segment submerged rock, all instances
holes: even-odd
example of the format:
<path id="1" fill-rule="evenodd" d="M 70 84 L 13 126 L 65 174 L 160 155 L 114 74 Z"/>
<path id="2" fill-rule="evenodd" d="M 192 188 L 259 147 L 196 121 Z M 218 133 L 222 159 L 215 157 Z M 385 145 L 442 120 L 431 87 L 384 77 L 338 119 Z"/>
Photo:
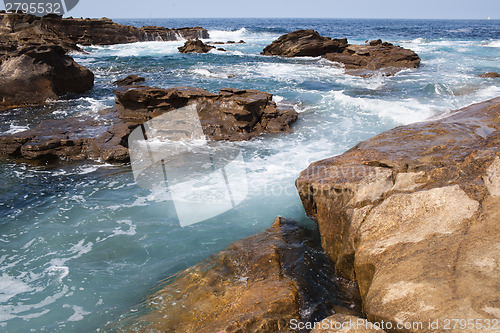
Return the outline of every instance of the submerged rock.
<path id="1" fill-rule="evenodd" d="M 226 249 L 202 262 L 168 279 L 163 287 L 144 302 L 145 307 L 138 311 L 143 315 L 132 317 L 127 316 L 112 328 L 118 331 L 190 332 L 258 332 L 262 333 L 291 332 L 291 320 L 313 322 L 330 314 L 334 311 L 348 313 L 359 313 L 360 307 L 351 305 L 356 303 L 356 287 L 341 279 L 336 279 L 328 263 L 312 242 L 308 231 L 294 222 L 278 217 L 271 228 L 260 234 L 235 242 Z"/>
<path id="2" fill-rule="evenodd" d="M 133 75 L 128 75 L 127 77 L 120 79 L 114 82 L 113 83 L 113 84 L 121 86 L 127 85 L 131 85 L 136 83 L 140 83 L 145 81 L 145 78 L 137 75 L 135 74 L 131 74 Z"/>
<path id="3" fill-rule="evenodd" d="M 311 29 L 307 30 L 299 30 L 283 35 L 266 47 L 261 54 L 266 55 L 275 55 L 287 57 L 306 56 L 321 56 L 333 52 L 342 52 L 347 46 L 347 39 L 332 39 L 322 36 L 317 32 Z"/>
<path id="4" fill-rule="evenodd" d="M 187 40 L 183 46 L 178 48 L 179 52 L 184 53 L 189 53 L 193 52 L 198 53 L 206 53 L 210 51 L 216 47 L 204 43 L 204 42 L 198 39 L 194 39 L 196 40 Z"/>
<path id="5" fill-rule="evenodd" d="M 373 74 L 368 72 L 388 68 L 382 73 L 387 74 L 392 74 L 403 68 L 414 68 L 420 66 L 420 58 L 415 52 L 380 40 L 372 41 L 365 45 L 349 45 L 346 38 L 342 39 L 332 39 L 322 36 L 317 32 L 313 30 L 299 30 L 284 35 L 279 38 L 266 47 L 261 54 L 266 55 L 275 55 L 287 57 L 306 56 L 321 56 L 326 59 L 335 62 L 342 63 L 348 71 L 349 74 L 365 76 Z"/>
<path id="6" fill-rule="evenodd" d="M 483 74 L 479 75 L 480 77 L 487 78 L 500 78 L 500 74 L 496 72 L 490 72 Z"/>
<path id="7" fill-rule="evenodd" d="M 290 130 L 290 126 L 297 118 L 297 114 L 292 108 L 280 108 L 272 100 L 272 94 L 254 90 L 221 89 L 219 94 L 213 94 L 203 89 L 188 87 L 178 87 L 167 89 L 153 88 L 145 86 L 125 86 L 115 91 L 117 97 L 115 108 L 102 111 L 100 117 L 96 119 L 87 117 L 71 118 L 63 120 L 48 120 L 41 123 L 35 128 L 15 134 L 0 136 L 0 154 L 34 160 L 56 158 L 69 160 L 96 159 L 111 162 L 122 162 L 130 160 L 127 139 L 133 129 L 154 117 L 196 102 L 199 118 L 205 135 L 212 140 L 227 140 L 234 141 L 247 140 L 263 133 L 285 132 Z"/>
<path id="8" fill-rule="evenodd" d="M 500 97 L 492 100 L 461 109 L 442 119 L 398 127 L 359 144 L 344 154 L 314 163 L 302 172 L 296 183 L 307 214 L 317 221 L 321 235 L 322 246 L 329 258 L 334 262 L 338 273 L 359 283 L 364 311 L 371 322 L 410 323 L 423 323 L 400 331 L 409 332 L 432 332 L 428 324 L 438 321 L 440 326 L 449 318 L 465 320 L 472 318 L 478 323 L 500 319 L 498 310 L 500 280 L 500 203 Z M 482 331 L 478 327 L 470 332 Z"/>

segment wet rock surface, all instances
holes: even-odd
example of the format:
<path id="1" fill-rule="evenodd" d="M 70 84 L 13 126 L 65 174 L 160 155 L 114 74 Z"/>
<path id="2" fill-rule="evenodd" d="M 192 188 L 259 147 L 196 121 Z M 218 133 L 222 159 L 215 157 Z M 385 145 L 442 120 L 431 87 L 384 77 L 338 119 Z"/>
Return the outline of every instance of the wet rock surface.
<path id="1" fill-rule="evenodd" d="M 196 40 L 187 40 L 183 46 L 178 48 L 179 52 L 184 53 L 206 53 L 210 51 L 216 47 L 204 43 L 204 42 L 198 39 L 194 39 Z"/>
<path id="2" fill-rule="evenodd" d="M 294 222 L 278 217 L 271 228 L 260 234 L 235 242 L 226 249 L 202 262 L 168 279 L 165 284 L 146 301 L 140 316 L 128 317 L 113 327 L 116 331 L 190 332 L 292 332 L 290 324 L 292 320 L 313 322 L 330 314 L 334 311 L 353 314 L 360 310 L 356 295 L 356 286 L 341 279 L 336 279 L 328 262 L 312 241 L 310 231 Z"/>
<path id="3" fill-rule="evenodd" d="M 247 140 L 263 133 L 285 132 L 290 130 L 290 126 L 297 118 L 297 114 L 292 108 L 280 108 L 272 100 L 272 94 L 254 90 L 222 89 L 217 95 L 200 88 L 178 87 L 167 89 L 153 88 L 145 86 L 125 86 L 116 90 L 116 104 L 114 108 L 102 111 L 98 118 L 83 117 L 44 121 L 32 129 L 11 135 L 0 136 L 0 154 L 15 157 L 34 160 L 52 159 L 56 158 L 66 160 L 99 159 L 109 162 L 124 162 L 129 160 L 127 138 L 133 129 L 154 117 L 193 103 L 197 104 L 199 118 L 205 134 L 212 140 L 225 140 L 236 141 Z"/>
<path id="4" fill-rule="evenodd" d="M 365 316 L 372 322 L 391 322 L 396 328 L 397 323 L 422 323 L 423 327 L 414 327 L 392 331 L 413 332 L 431 332 L 428 321 L 444 324 L 444 320 L 451 318 L 486 322 L 500 319 L 499 305 L 500 275 L 500 242 L 497 236 L 500 231 L 500 97 L 492 100 L 461 109 L 442 119 L 398 127 L 359 144 L 342 155 L 314 163 L 302 172 L 296 183 L 306 211 L 319 225 L 323 250 L 334 263 L 339 274 L 359 283 Z M 485 331 L 474 325 L 468 332 Z M 450 331 L 461 331 L 457 328 Z"/>
<path id="5" fill-rule="evenodd" d="M 283 35 L 266 47 L 261 54 L 266 55 L 275 55 L 287 57 L 306 56 L 321 56 L 333 52 L 341 52 L 348 46 L 347 39 L 332 39 L 322 36 L 317 32 L 311 29 L 306 30 L 299 30 Z"/>
<path id="6" fill-rule="evenodd" d="M 496 72 L 490 72 L 483 74 L 479 75 L 480 77 L 487 78 L 500 78 L 500 74 Z"/>
<path id="7" fill-rule="evenodd" d="M 275 55 L 287 57 L 306 56 L 321 56 L 326 59 L 331 61 L 340 63 L 344 65 L 348 74 L 363 76 L 369 76 L 375 74 L 374 71 L 387 75 L 391 75 L 404 68 L 417 68 L 420 64 L 420 58 L 415 52 L 380 40 L 371 41 L 364 45 L 356 45 L 348 44 L 347 39 L 332 39 L 322 36 L 317 32 L 313 30 L 298 30 L 282 36 L 266 47 L 261 54 L 266 55 Z"/>
<path id="8" fill-rule="evenodd" d="M 363 318 L 352 315 L 346 314 L 337 313 L 317 323 L 317 327 L 312 329 L 310 333 L 384 333 L 385 331 L 375 324 L 370 322 Z"/>
<path id="9" fill-rule="evenodd" d="M 112 83 L 119 86 L 130 85 L 137 83 L 140 83 L 145 81 L 145 78 L 137 75 L 135 74 L 131 74 L 133 75 L 128 75 L 127 77 L 120 79 Z"/>

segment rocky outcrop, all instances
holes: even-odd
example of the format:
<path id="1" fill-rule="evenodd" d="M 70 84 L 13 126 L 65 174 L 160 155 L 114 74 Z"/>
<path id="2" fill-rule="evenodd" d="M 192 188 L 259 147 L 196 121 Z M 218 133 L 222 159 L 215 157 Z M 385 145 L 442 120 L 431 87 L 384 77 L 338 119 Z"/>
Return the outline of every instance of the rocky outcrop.
<path id="1" fill-rule="evenodd" d="M 210 51 L 216 47 L 203 43 L 200 39 L 196 39 L 194 40 L 187 40 L 183 46 L 178 48 L 179 52 L 184 53 L 206 53 Z"/>
<path id="2" fill-rule="evenodd" d="M 50 44 L 45 46 L 29 45 L 17 45 L 17 49 L 0 57 L 0 110 L 16 107 L 42 104 L 49 99 L 56 99 L 60 96 L 69 93 L 82 93 L 92 88 L 94 83 L 94 75 L 90 70 L 78 64 L 69 56 L 65 55 L 65 51 L 61 46 Z"/>
<path id="3" fill-rule="evenodd" d="M 141 86 L 126 86 L 116 90 L 116 107 L 103 111 L 98 119 L 86 117 L 44 121 L 32 129 L 11 135 L 0 136 L 0 154 L 34 160 L 57 158 L 65 160 L 98 159 L 109 162 L 124 162 L 129 160 L 129 153 L 127 139 L 133 129 L 154 117 L 190 104 L 197 104 L 198 115 L 205 134 L 212 140 L 228 140 L 232 141 L 247 140 L 263 133 L 290 131 L 290 126 L 297 118 L 297 113 L 292 109 L 279 107 L 273 102 L 271 94 L 254 90 L 223 89 L 216 95 L 200 88 L 182 87 L 164 89 Z"/>
<path id="4" fill-rule="evenodd" d="M 496 72 L 490 72 L 483 74 L 479 75 L 480 77 L 487 78 L 500 78 L 500 74 Z"/>
<path id="5" fill-rule="evenodd" d="M 278 217 L 272 227 L 263 233 L 235 242 L 226 249 L 195 266 L 168 279 L 166 284 L 144 303 L 146 308 L 139 312 L 147 314 L 136 317 L 125 316 L 124 321 L 114 325 L 116 331 L 187 332 L 258 332 L 263 333 L 292 332 L 293 321 L 313 322 L 333 312 L 356 313 L 360 309 L 350 304 L 356 304 L 355 286 L 335 277 L 324 257 L 311 241 L 311 236 L 307 230 L 295 223 Z"/>
<path id="6" fill-rule="evenodd" d="M 321 56 L 326 59 L 335 62 L 342 63 L 348 71 L 346 72 L 349 74 L 365 76 L 373 75 L 375 70 L 387 75 L 393 74 L 403 68 L 417 68 L 420 64 L 420 58 L 415 52 L 380 40 L 372 41 L 365 45 L 349 45 L 346 39 L 332 39 L 322 36 L 317 32 L 313 30 L 299 30 L 282 36 L 266 47 L 261 54 L 266 55 L 275 55 L 287 57 L 306 56 Z"/>
<path id="7" fill-rule="evenodd" d="M 500 319 L 498 290 L 500 290 L 500 241 L 497 236 L 500 230 L 500 97 L 492 100 L 461 109 L 442 119 L 398 127 L 359 144 L 342 155 L 314 163 L 302 172 L 296 183 L 307 213 L 317 221 L 320 230 L 322 246 L 329 258 L 334 262 L 338 273 L 345 277 L 358 282 L 366 316 L 372 322 L 383 322 L 392 324 L 391 332 L 432 332 L 444 330 L 450 318 L 474 323 L 467 327 L 468 332 L 482 332 L 487 327 L 478 325 Z M 451 332 L 459 332 L 461 327 L 448 323 Z"/>
<path id="8" fill-rule="evenodd" d="M 322 36 L 317 32 L 311 29 L 307 30 L 299 30 L 283 35 L 266 47 L 261 54 L 266 55 L 275 55 L 287 57 L 306 56 L 321 56 L 333 52 L 342 52 L 347 46 L 347 39 L 332 39 Z"/>
<path id="9" fill-rule="evenodd" d="M 247 140 L 263 133 L 285 132 L 290 130 L 291 124 L 296 121 L 298 114 L 290 107 L 278 107 L 272 100 L 272 94 L 255 90 L 244 90 L 228 88 L 222 88 L 218 94 L 213 94 L 201 88 L 181 87 L 166 89 L 143 87 L 125 87 L 115 91 L 117 98 L 116 106 L 121 118 L 130 121 L 141 123 L 171 110 L 185 106 L 191 103 L 198 103 L 198 115 L 205 134 L 212 140 L 223 140 L 236 141 Z"/>
<path id="10" fill-rule="evenodd" d="M 118 24 L 107 18 L 97 19 L 65 18 L 55 15 L 48 15 L 43 17 L 21 14 L 6 14 L 0 14 L 0 30 L 1 34 L 7 33 L 21 32 L 22 37 L 27 37 L 33 40 L 33 31 L 43 30 L 42 36 L 44 40 L 52 43 L 63 44 L 67 50 L 77 49 L 76 44 L 83 45 L 108 45 L 129 43 L 147 41 L 171 41 L 187 39 L 205 38 L 209 38 L 208 31 L 201 27 L 189 27 L 174 29 L 153 26 L 149 26 L 138 28 L 131 26 Z"/>
<path id="11" fill-rule="evenodd" d="M 126 77 L 113 82 L 113 84 L 120 86 L 132 85 L 132 84 L 144 82 L 145 80 L 145 78 L 137 75 L 135 74 L 131 74 L 133 75 L 129 75 Z"/>
<path id="12" fill-rule="evenodd" d="M 326 318 L 320 322 L 316 322 L 316 327 L 312 329 L 310 333 L 384 333 L 385 331 L 376 323 L 372 323 L 365 319 L 352 315 L 338 313 Z"/>
<path id="13" fill-rule="evenodd" d="M 379 40 L 369 42 L 367 45 L 350 45 L 344 49 L 341 53 L 337 52 L 327 53 L 323 57 L 331 61 L 344 64 L 345 68 L 349 70 L 360 70 L 358 74 L 363 75 L 369 73 L 363 70 L 379 70 L 383 68 L 389 69 L 385 74 L 391 74 L 403 68 L 417 68 L 420 64 L 420 59 L 416 52 Z M 348 73 L 356 74 L 356 71 L 351 71 Z M 389 71 L 392 67 L 393 71 Z"/>

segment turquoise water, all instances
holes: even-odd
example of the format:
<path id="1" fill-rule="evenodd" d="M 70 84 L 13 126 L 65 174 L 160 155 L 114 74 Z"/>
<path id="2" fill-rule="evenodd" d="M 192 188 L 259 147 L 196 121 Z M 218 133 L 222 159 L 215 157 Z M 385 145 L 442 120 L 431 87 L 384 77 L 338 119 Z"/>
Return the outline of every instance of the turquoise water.
<path id="1" fill-rule="evenodd" d="M 144 189 L 135 185 L 130 165 L 111 165 L 93 161 L 64 165 L 33 166 L 5 161 L 0 163 L 3 181 L 0 185 L 0 330 L 6 332 L 86 332 L 97 331 L 134 307 L 164 278 L 201 260 L 225 247 L 233 241 L 266 229 L 278 214 L 307 222 L 293 183 L 298 174 L 313 161 L 341 153 L 360 141 L 395 126 L 442 116 L 455 109 L 500 95 L 500 80 L 477 78 L 478 74 L 499 70 L 500 52 L 500 21 L 463 21 L 243 19 L 137 20 L 117 20 L 125 24 L 177 27 L 201 25 L 208 29 L 213 41 L 246 40 L 246 44 L 223 45 L 229 52 L 212 51 L 208 54 L 178 54 L 177 49 L 183 42 L 156 42 L 85 48 L 87 54 L 73 54 L 77 61 L 93 70 L 96 75 L 96 87 L 87 94 L 67 97 L 43 107 L 13 110 L 0 115 L 0 133 L 13 132 L 32 127 L 42 120 L 78 115 L 93 115 L 114 103 L 113 81 L 133 72 L 147 78 L 147 85 L 165 87 L 184 85 L 201 87 L 214 92 L 223 87 L 252 88 L 274 93 L 276 102 L 293 105 L 301 115 L 291 134 L 261 136 L 249 142 L 240 143 L 250 185 L 248 198 L 236 208 L 218 217 L 181 229 L 169 193 Z M 380 38 L 413 49 L 422 57 L 422 68 L 406 70 L 393 77 L 358 78 L 345 75 L 341 67 L 318 58 L 283 59 L 258 55 L 264 47 L 280 35 L 300 28 L 315 28 L 323 35 L 348 38 L 351 43 L 361 43 L 368 39 Z"/>

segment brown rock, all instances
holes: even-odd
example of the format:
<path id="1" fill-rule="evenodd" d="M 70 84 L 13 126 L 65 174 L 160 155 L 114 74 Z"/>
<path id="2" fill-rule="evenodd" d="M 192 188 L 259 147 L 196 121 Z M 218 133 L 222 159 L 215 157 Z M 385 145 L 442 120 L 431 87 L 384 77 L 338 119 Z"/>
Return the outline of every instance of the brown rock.
<path id="1" fill-rule="evenodd" d="M 287 57 L 306 56 L 321 56 L 333 52 L 342 52 L 347 46 L 347 39 L 332 39 L 322 36 L 317 32 L 311 29 L 307 30 L 300 30 L 289 33 L 280 37 L 265 48 L 261 54 L 266 55 L 275 55 Z"/>
<path id="2" fill-rule="evenodd" d="M 500 231 L 500 131 L 500 97 L 456 111 L 444 119 L 398 127 L 359 144 L 345 154 L 314 163 L 300 175 L 296 183 L 307 213 L 318 221 L 323 248 L 342 276 L 358 282 L 366 315 L 371 322 L 390 322 L 396 327 L 397 323 L 411 325 L 393 332 L 435 332 L 427 324 L 438 320 L 441 328 L 446 319 L 474 319 L 476 323 L 500 319 L 498 291 L 500 287 L 500 242 L 497 236 Z M 479 326 L 467 328 L 467 332 L 482 332 Z M 451 328 L 451 332 L 459 332 L 459 328 Z"/>
<path id="3" fill-rule="evenodd" d="M 320 322 L 317 323 L 316 327 L 312 329 L 310 333 L 383 333 L 386 332 L 379 327 L 381 327 L 379 323 L 372 323 L 363 318 L 351 315 L 338 313 L 326 318 Z"/>
<path id="4" fill-rule="evenodd" d="M 301 56 L 321 56 L 330 61 L 343 63 L 349 74 L 363 76 L 372 76 L 376 70 L 380 71 L 383 68 L 382 74 L 389 75 L 393 74 L 403 68 L 414 68 L 420 66 L 420 59 L 416 53 L 410 50 L 379 40 L 369 42 L 368 45 L 347 45 L 347 39 L 332 39 L 319 35 L 319 33 L 313 30 L 300 30 L 284 35 L 267 46 L 261 54 L 266 55 L 276 55 L 288 57 Z"/>
<path id="5" fill-rule="evenodd" d="M 480 77 L 487 78 L 500 78 L 500 74 L 496 72 L 490 72 L 483 74 L 479 75 Z"/>
<path id="6" fill-rule="evenodd" d="M 101 117 L 97 120 L 89 118 L 71 118 L 64 120 L 52 120 L 43 122 L 35 128 L 19 133 L 0 137 L 0 154 L 34 160 L 57 158 L 65 160 L 82 159 L 99 159 L 110 162 L 123 162 L 129 160 L 128 136 L 137 126 L 157 116 L 192 103 L 198 104 L 198 114 L 205 134 L 212 140 L 228 140 L 232 141 L 247 140 L 263 133 L 290 131 L 290 126 L 297 118 L 297 112 L 288 108 L 278 108 L 272 100 L 271 94 L 254 90 L 222 89 L 218 95 L 199 88 L 183 87 L 164 89 L 141 86 L 125 86 L 115 91 L 117 97 L 115 108 L 103 111 Z"/>
<path id="7" fill-rule="evenodd" d="M 20 46 L 14 51 L 0 59 L 0 95 L 2 99 L 0 103 L 0 110 L 14 107 L 43 104 L 48 99 L 55 99 L 59 96 L 69 93 L 82 93 L 92 88 L 94 83 L 94 75 L 90 70 L 78 64 L 69 56 L 65 55 L 65 51 L 60 45 L 50 45 L 44 46 Z"/>
<path id="8" fill-rule="evenodd" d="M 200 40 L 198 39 L 194 39 L 196 40 L 187 40 L 183 46 L 178 48 L 179 52 L 184 53 L 189 53 L 193 52 L 198 53 L 206 53 L 215 48 L 215 47 L 204 43 Z"/>
<path id="9" fill-rule="evenodd" d="M 121 86 L 127 85 L 131 85 L 137 83 L 144 82 L 145 80 L 146 79 L 135 74 L 132 74 L 122 79 L 116 80 L 118 81 L 113 82 L 113 84 Z"/>
<path id="10" fill-rule="evenodd" d="M 139 317 L 131 317 L 127 315 L 123 321 L 114 325 L 116 331 L 193 332 L 258 332 L 262 333 L 291 332 L 291 320 L 302 321 L 314 321 L 316 317 L 323 317 L 333 309 L 352 313 L 357 310 L 342 307 L 356 301 L 349 296 L 339 300 L 339 289 L 346 288 L 352 291 L 353 285 L 343 285 L 345 281 L 335 279 L 327 264 L 311 242 L 307 231 L 295 223 L 278 217 L 273 226 L 263 233 L 235 242 L 225 250 L 194 266 L 168 279 L 166 284 L 145 302 L 146 314 Z"/>
<path id="11" fill-rule="evenodd" d="M 329 53 L 322 56 L 331 61 L 338 62 L 344 64 L 345 68 L 349 70 L 362 70 L 357 72 L 353 71 L 347 72 L 351 74 L 367 75 L 365 69 L 373 71 L 385 68 L 417 68 L 420 64 L 420 58 L 415 52 L 386 42 L 380 40 L 372 41 L 367 45 L 350 45 L 341 53 Z M 387 72 L 387 74 L 393 74 L 393 72 Z"/>

